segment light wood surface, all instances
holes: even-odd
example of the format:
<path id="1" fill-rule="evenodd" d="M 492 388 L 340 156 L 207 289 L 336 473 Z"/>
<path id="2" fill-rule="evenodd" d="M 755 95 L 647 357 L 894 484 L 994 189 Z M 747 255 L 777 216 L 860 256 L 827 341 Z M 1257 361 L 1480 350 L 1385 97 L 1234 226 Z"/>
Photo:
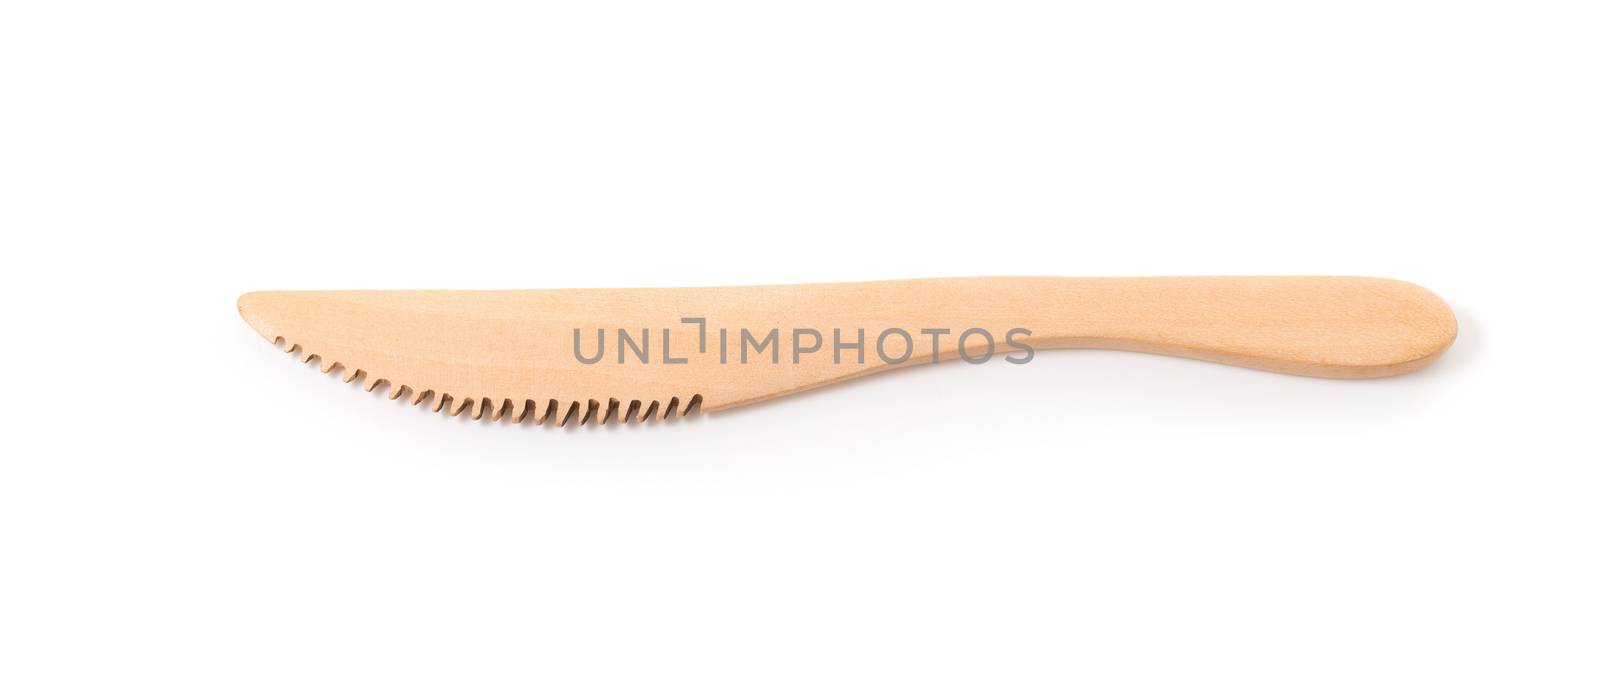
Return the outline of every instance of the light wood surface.
<path id="1" fill-rule="evenodd" d="M 941 329 L 938 363 L 982 358 L 987 345 L 976 332 L 960 350 L 955 338 L 969 328 L 985 329 L 994 339 L 992 363 L 1026 359 L 1026 350 L 1097 348 L 1165 354 L 1292 374 L 1341 379 L 1383 377 L 1417 370 L 1443 355 L 1456 336 L 1456 320 L 1446 303 L 1424 288 L 1397 280 L 1350 277 L 1191 277 L 1099 278 L 1000 277 L 711 288 L 521 290 L 517 291 L 317 291 L 251 292 L 238 298 L 239 312 L 263 337 L 366 386 L 388 385 L 390 395 L 479 418 L 571 422 L 636 421 L 734 407 L 884 370 L 935 361 L 928 329 Z M 598 330 L 605 330 L 605 357 L 588 365 L 574 354 L 574 329 L 584 357 L 596 354 Z M 648 336 L 648 362 L 627 345 L 619 358 L 618 330 L 626 330 L 636 346 Z M 776 328 L 776 350 L 741 343 L 741 329 L 758 342 Z M 843 342 L 866 341 L 864 350 L 844 349 L 835 363 L 833 329 Z M 719 330 L 728 329 L 727 362 L 722 362 Z M 701 325 L 682 318 L 705 318 L 706 349 L 700 352 Z M 663 330 L 670 336 L 670 356 L 682 363 L 665 363 Z M 907 331 L 887 334 L 880 356 L 877 340 L 890 327 Z M 1011 345 L 1006 335 L 1017 328 L 1029 330 Z M 820 341 L 817 352 L 794 355 Z"/>

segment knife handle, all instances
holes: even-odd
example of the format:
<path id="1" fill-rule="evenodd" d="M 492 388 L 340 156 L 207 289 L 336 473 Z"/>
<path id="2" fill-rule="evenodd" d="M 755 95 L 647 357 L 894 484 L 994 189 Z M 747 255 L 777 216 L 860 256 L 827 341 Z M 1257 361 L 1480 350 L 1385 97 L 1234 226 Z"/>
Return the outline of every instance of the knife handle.
<path id="1" fill-rule="evenodd" d="M 914 297 L 972 307 L 990 306 L 982 317 L 994 324 L 1019 325 L 1031 330 L 1031 345 L 1037 348 L 1101 348 L 1179 356 L 1291 374 L 1333 378 L 1374 378 L 1400 374 L 1421 368 L 1441 356 L 1455 340 L 1458 325 L 1452 311 L 1436 294 L 1411 283 L 1378 277 L 1287 277 L 1008 278 L 933 280 Z"/>

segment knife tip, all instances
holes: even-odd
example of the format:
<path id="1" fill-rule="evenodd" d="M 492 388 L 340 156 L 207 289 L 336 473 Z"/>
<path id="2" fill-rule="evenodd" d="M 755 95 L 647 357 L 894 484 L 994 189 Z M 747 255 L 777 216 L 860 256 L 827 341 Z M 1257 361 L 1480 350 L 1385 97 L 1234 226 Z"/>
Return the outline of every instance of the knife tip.
<path id="1" fill-rule="evenodd" d="M 270 341 L 275 341 L 276 335 L 271 331 L 265 314 L 272 298 L 272 292 L 255 291 L 242 294 L 237 298 L 236 307 L 241 317 L 256 331 Z"/>

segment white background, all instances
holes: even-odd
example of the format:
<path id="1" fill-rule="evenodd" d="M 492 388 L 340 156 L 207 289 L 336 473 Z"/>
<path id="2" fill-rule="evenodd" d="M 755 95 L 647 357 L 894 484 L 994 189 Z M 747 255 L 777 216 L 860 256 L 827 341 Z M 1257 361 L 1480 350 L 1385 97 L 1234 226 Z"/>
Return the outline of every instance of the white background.
<path id="1" fill-rule="evenodd" d="M 23 2 L 0 7 L 0 222 L 5 226 L 6 418 L 0 468 L 0 679 L 11 681 L 836 681 L 1594 681 L 1600 674 L 1600 449 L 1595 448 L 1593 232 L 1600 227 L 1600 18 L 1593 2 L 569 2 Z M 673 425 L 563 431 L 444 418 L 360 392 L 274 351 L 236 316 L 235 296 L 256 289 L 728 285 L 1003 274 L 1065 275 L 1344 274 L 1404 278 L 1434 289 L 1459 312 L 1460 342 L 1437 366 L 1402 379 L 1339 382 L 1114 352 L 1044 352 L 1032 364 L 924 367 Z"/>

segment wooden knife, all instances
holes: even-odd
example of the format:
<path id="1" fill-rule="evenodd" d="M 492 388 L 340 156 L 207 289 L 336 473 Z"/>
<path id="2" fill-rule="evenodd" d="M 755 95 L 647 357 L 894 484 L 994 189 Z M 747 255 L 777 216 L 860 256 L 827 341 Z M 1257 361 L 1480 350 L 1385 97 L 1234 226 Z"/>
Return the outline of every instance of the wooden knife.
<path id="1" fill-rule="evenodd" d="M 390 397 L 480 419 L 568 423 L 638 422 L 739 406 L 898 367 L 930 363 L 1030 362 L 1037 350 L 1082 348 L 1115 349 L 1185 357 L 1277 372 L 1328 378 L 1378 378 L 1419 370 L 1444 354 L 1455 338 L 1458 326 L 1450 307 L 1428 290 L 1406 282 L 1375 277 L 1162 277 L 1116 278 L 992 277 L 739 287 L 474 291 L 269 291 L 245 293 L 237 302 L 241 315 L 261 336 L 329 372 L 340 367 L 347 383 L 360 379 L 368 392 L 387 384 Z"/>

